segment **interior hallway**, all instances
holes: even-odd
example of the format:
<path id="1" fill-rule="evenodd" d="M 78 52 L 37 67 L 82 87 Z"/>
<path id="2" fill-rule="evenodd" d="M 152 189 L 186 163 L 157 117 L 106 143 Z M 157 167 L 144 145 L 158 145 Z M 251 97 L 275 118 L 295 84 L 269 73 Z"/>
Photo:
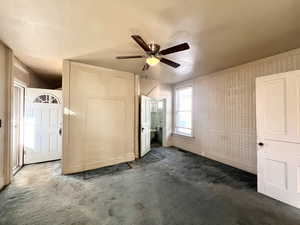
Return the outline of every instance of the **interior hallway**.
<path id="1" fill-rule="evenodd" d="M 300 210 L 289 206 L 264 196 L 256 192 L 256 176 L 194 154 L 180 151 L 172 148 L 155 148 L 141 160 L 128 164 L 124 164 L 66 176 L 60 175 L 60 162 L 54 162 L 25 166 L 15 177 L 13 183 L 0 193 L 0 225 L 7 225 L 49 225 L 81 225 L 85 224 L 92 225 L 100 224 L 107 225 L 158 225 L 162 224 L 167 225 L 293 225 L 300 224 Z"/>

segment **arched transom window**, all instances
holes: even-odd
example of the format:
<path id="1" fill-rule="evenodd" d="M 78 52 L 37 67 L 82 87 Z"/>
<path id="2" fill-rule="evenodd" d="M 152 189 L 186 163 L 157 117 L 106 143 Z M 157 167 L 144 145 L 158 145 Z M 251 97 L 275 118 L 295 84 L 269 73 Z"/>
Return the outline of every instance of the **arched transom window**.
<path id="1" fill-rule="evenodd" d="M 59 104 L 59 100 L 56 96 L 49 94 L 44 94 L 42 95 L 41 95 L 35 98 L 33 102 L 34 103 L 40 103 L 55 104 Z"/>

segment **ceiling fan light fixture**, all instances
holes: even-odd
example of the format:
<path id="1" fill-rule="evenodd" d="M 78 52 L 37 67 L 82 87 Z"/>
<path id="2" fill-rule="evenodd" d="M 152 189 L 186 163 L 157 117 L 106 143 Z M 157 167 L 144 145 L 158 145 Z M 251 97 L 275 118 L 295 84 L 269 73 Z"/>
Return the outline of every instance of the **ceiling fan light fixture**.
<path id="1" fill-rule="evenodd" d="M 153 66 L 157 65 L 160 61 L 157 57 L 153 56 L 149 56 L 146 60 L 147 64 L 151 66 Z"/>
<path id="2" fill-rule="evenodd" d="M 148 70 L 150 66 L 154 66 L 158 64 L 160 62 L 169 66 L 176 68 L 180 66 L 181 65 L 171 60 L 167 59 L 163 57 L 162 56 L 174 53 L 179 52 L 190 49 L 190 46 L 186 42 L 164 49 L 160 52 L 160 45 L 154 43 L 148 44 L 144 41 L 142 37 L 138 35 L 132 35 L 133 40 L 143 49 L 145 53 L 144 55 L 126 56 L 118 56 L 115 58 L 120 59 L 126 59 L 145 58 L 146 62 L 143 67 L 142 71 Z"/>

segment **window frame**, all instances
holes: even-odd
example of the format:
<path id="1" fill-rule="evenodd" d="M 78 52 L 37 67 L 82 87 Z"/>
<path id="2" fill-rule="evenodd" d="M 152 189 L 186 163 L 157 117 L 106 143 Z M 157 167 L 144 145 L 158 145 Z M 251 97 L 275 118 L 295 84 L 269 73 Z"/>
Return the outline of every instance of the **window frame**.
<path id="1" fill-rule="evenodd" d="M 173 130 L 173 134 L 176 135 L 187 137 L 194 137 L 194 125 L 193 121 L 194 107 L 194 86 L 192 83 L 189 83 L 178 86 L 175 86 L 174 91 L 174 120 L 173 118 L 174 123 Z M 178 91 L 180 90 L 187 89 L 185 88 L 190 88 L 192 89 L 191 102 L 192 103 L 191 108 L 191 126 L 190 131 L 191 129 L 191 134 L 188 134 L 176 131 L 177 128 L 189 129 L 190 128 L 179 127 L 175 126 L 177 125 L 177 115 L 179 111 L 178 108 Z"/>

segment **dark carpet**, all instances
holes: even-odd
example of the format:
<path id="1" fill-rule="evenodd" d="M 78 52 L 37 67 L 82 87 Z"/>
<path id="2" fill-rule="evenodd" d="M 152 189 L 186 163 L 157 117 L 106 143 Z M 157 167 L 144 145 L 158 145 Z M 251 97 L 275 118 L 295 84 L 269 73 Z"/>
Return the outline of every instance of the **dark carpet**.
<path id="1" fill-rule="evenodd" d="M 174 148 L 155 148 L 142 159 L 137 161 L 66 176 L 60 175 L 60 162 L 44 163 L 26 166 L 15 176 L 13 183 L 0 193 L 0 225 L 123 225 L 300 225 L 300 210 L 262 195 L 256 192 L 256 176 L 188 152 L 184 152 Z"/>

